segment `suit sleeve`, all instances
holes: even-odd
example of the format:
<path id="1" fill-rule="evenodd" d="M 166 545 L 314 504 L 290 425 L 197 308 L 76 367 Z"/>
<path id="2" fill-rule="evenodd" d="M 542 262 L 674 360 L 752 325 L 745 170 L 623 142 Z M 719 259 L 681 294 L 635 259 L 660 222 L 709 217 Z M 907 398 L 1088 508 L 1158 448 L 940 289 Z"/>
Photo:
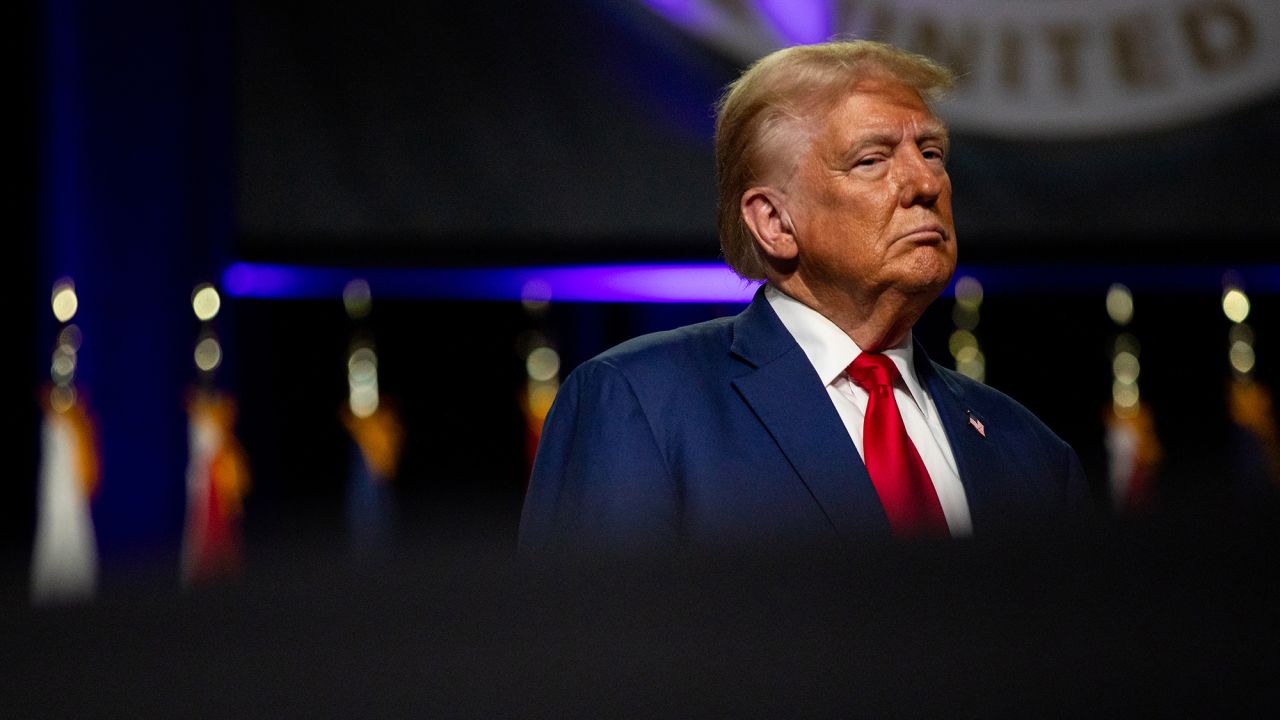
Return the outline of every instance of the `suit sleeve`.
<path id="1" fill-rule="evenodd" d="M 676 543 L 678 522 L 678 495 L 655 437 L 652 421 L 623 371 L 597 359 L 577 369 L 564 383 L 546 420 L 534 464 L 522 514 L 519 537 L 519 553 L 525 557 L 564 553 L 582 555 L 648 552 Z"/>

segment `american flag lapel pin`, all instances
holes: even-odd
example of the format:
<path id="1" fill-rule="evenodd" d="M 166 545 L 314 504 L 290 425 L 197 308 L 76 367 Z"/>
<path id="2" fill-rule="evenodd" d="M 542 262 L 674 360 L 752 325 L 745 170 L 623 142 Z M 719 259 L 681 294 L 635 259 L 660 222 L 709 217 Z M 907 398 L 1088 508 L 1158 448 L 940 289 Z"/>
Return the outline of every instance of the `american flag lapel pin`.
<path id="1" fill-rule="evenodd" d="M 986 438 L 985 428 L 984 424 L 970 412 L 968 414 L 968 419 L 970 424 L 982 437 Z"/>

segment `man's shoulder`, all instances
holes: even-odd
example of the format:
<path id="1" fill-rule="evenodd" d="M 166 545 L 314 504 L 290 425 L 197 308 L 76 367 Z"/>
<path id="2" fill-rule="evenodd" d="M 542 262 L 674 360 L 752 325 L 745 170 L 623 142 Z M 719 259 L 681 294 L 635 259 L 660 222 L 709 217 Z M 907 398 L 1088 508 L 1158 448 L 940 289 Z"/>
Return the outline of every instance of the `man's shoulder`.
<path id="1" fill-rule="evenodd" d="M 624 342 L 579 365 L 567 377 L 556 402 L 568 408 L 575 404 L 590 414 L 605 409 L 610 417 L 629 407 L 638 408 L 649 418 L 665 417 L 671 423 L 677 418 L 687 420 L 714 405 L 713 399 L 729 391 L 729 382 L 735 375 L 735 361 L 730 350 L 733 333 L 733 318 L 722 318 L 697 324 L 640 336 Z"/>
<path id="2" fill-rule="evenodd" d="M 638 373 L 649 374 L 687 365 L 706 368 L 718 358 L 727 358 L 732 341 L 734 317 L 723 317 L 670 330 L 651 333 L 633 338 L 605 351 L 583 364 L 583 368 L 592 369 L 602 366 L 619 370 L 627 374 Z"/>

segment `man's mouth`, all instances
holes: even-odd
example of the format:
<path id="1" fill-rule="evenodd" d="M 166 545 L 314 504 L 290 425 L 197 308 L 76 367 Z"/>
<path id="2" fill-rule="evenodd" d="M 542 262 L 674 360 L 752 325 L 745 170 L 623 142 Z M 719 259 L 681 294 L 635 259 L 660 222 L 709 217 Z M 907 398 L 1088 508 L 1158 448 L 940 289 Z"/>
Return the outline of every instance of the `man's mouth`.
<path id="1" fill-rule="evenodd" d="M 922 244 L 937 244 L 945 242 L 948 236 L 947 232 L 942 225 L 935 223 L 929 223 L 917 227 L 910 230 L 899 238 L 900 241 Z"/>

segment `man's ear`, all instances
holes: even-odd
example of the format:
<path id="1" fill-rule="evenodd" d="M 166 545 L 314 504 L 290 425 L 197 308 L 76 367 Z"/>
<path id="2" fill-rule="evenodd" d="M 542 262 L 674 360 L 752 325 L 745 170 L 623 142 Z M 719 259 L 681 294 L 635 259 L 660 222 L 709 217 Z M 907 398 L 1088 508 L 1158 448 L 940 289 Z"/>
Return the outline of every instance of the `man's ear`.
<path id="1" fill-rule="evenodd" d="M 783 205 L 783 199 L 777 191 L 768 187 L 753 187 L 743 192 L 740 208 L 744 222 L 754 237 L 757 245 L 765 258 L 777 261 L 793 261 L 797 256 L 798 250 L 795 238 L 794 228 Z"/>

